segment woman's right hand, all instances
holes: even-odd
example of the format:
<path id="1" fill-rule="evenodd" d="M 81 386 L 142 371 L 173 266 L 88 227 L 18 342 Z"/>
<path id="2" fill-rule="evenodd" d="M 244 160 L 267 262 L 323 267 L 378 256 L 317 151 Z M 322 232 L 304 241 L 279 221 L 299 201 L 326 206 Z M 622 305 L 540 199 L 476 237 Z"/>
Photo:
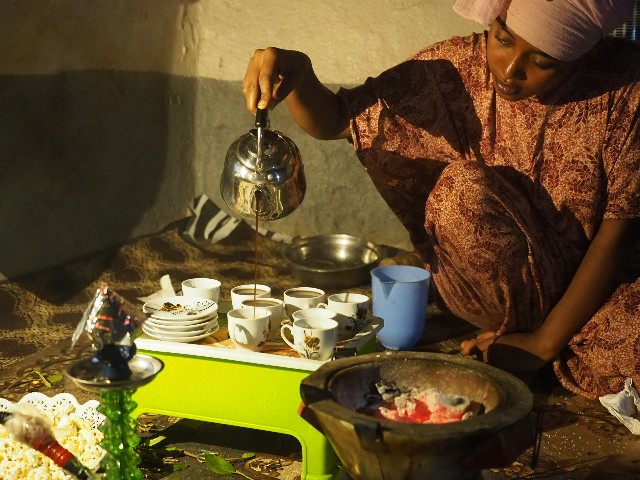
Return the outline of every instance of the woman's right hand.
<path id="1" fill-rule="evenodd" d="M 272 109 L 286 98 L 290 114 L 298 126 L 308 134 L 319 139 L 329 139 L 348 138 L 350 134 L 349 118 L 345 106 L 339 96 L 320 82 L 313 71 L 310 58 L 302 52 L 291 50 L 285 50 L 272 47 L 256 50 L 248 65 L 243 82 L 242 88 L 248 111 L 255 115 L 257 109 Z"/>
<path id="2" fill-rule="evenodd" d="M 267 108 L 272 109 L 298 87 L 311 70 L 311 62 L 308 56 L 301 52 L 270 47 L 265 49 L 258 49 L 250 59 L 243 79 L 242 90 L 246 100 L 247 108 L 252 114 L 256 113 L 257 108 L 263 109 Z"/>

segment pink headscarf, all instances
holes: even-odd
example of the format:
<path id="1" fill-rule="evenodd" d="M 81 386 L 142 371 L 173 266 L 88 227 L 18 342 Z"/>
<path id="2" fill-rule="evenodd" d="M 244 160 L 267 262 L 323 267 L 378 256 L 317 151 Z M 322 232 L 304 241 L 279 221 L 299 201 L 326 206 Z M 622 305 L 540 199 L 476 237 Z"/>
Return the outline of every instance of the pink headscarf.
<path id="1" fill-rule="evenodd" d="M 561 61 L 573 61 L 588 52 L 600 39 L 631 18 L 634 0 L 457 0 L 453 8 L 455 12 L 464 17 L 488 26 L 500 15 L 514 32 L 530 44 Z"/>

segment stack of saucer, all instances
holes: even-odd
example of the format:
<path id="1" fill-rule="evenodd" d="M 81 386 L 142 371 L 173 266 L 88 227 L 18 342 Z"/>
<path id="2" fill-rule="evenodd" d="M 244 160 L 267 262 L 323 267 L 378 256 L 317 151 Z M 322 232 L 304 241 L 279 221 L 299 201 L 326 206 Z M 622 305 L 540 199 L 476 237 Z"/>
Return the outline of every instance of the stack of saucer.
<path id="1" fill-rule="evenodd" d="M 186 343 L 200 340 L 218 331 L 218 317 L 217 313 L 218 307 L 217 303 L 207 299 L 178 296 L 172 297 L 164 297 L 152 300 L 143 305 L 143 311 L 150 315 L 142 326 L 143 332 L 154 339 Z"/>

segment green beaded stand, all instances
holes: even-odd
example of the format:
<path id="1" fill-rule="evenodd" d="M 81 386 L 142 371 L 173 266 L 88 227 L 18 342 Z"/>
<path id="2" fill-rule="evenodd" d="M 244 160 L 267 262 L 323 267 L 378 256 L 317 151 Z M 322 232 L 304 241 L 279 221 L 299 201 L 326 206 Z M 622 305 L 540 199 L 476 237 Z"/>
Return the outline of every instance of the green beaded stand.
<path id="1" fill-rule="evenodd" d="M 99 429 L 105 434 L 100 446 L 107 452 L 100 465 L 105 472 L 103 480 L 142 480 L 142 472 L 137 468 L 142 459 L 134 449 L 141 441 L 136 431 L 137 421 L 130 417 L 130 413 L 138 406 L 131 398 L 135 390 L 127 389 L 100 391 L 101 403 L 97 410 L 106 417 Z"/>
<path id="2" fill-rule="evenodd" d="M 143 476 L 138 467 L 142 459 L 135 450 L 140 441 L 137 431 L 137 420 L 132 418 L 130 414 L 137 408 L 137 403 L 132 400 L 132 396 L 138 388 L 151 382 L 165 366 L 161 360 L 146 354 L 136 354 L 128 363 L 131 370 L 131 377 L 125 380 L 107 380 L 102 377 L 100 367 L 95 364 L 92 358 L 85 358 L 71 365 L 66 371 L 67 376 L 79 387 L 87 391 L 99 394 L 101 400 L 97 410 L 106 417 L 99 427 L 104 435 L 100 445 L 107 452 L 100 465 L 105 474 L 99 478 L 103 480 L 141 480 Z"/>

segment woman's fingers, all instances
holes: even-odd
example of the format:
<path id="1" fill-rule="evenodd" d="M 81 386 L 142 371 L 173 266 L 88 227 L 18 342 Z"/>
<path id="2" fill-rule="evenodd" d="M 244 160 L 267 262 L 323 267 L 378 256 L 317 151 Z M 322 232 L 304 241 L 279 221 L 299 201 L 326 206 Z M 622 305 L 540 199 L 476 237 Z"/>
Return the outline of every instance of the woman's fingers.
<path id="1" fill-rule="evenodd" d="M 275 107 L 277 103 L 273 97 L 274 85 L 280 81 L 280 75 L 278 71 L 279 67 L 279 51 L 275 48 L 271 47 L 261 51 L 261 65 L 258 78 L 258 84 L 260 92 L 257 107 L 263 109 Z"/>
<path id="2" fill-rule="evenodd" d="M 250 60 L 243 80 L 242 89 L 249 111 L 255 113 L 257 108 L 265 109 L 274 107 L 288 96 L 300 83 L 305 76 L 311 69 L 310 58 L 301 52 L 280 49 L 273 47 L 256 50 Z"/>
<path id="3" fill-rule="evenodd" d="M 487 340 L 495 339 L 496 337 L 496 332 L 490 331 L 486 331 L 482 332 L 477 335 L 477 339 L 482 341 Z"/>
<path id="4" fill-rule="evenodd" d="M 465 356 L 469 356 L 473 355 L 472 351 L 476 348 L 477 344 L 477 339 L 472 339 L 470 340 L 466 340 L 461 342 L 461 353 Z"/>
<path id="5" fill-rule="evenodd" d="M 258 84 L 258 80 L 261 60 L 256 58 L 259 54 L 260 50 L 257 50 L 249 60 L 242 85 L 242 92 L 245 97 L 247 109 L 254 114 L 257 108 L 258 99 L 260 92 Z"/>
<path id="6" fill-rule="evenodd" d="M 552 358 L 544 359 L 537 352 L 536 347 L 538 342 L 534 334 L 528 333 L 518 333 L 499 336 L 494 332 L 480 332 L 476 338 L 461 342 L 461 353 L 466 356 L 474 356 L 494 366 L 513 373 L 522 373 L 535 372 L 544 366 Z"/>
<path id="7" fill-rule="evenodd" d="M 474 339 L 468 340 L 461 342 L 461 353 L 466 356 L 476 356 L 481 357 L 485 362 L 487 359 L 487 352 L 489 348 L 495 341 L 497 337 L 496 332 L 486 331 L 487 332 L 482 332 Z"/>
<path id="8" fill-rule="evenodd" d="M 243 80 L 242 91 L 246 99 L 247 109 L 254 114 L 258 108 L 266 108 L 270 105 L 273 91 L 274 75 L 278 77 L 274 72 L 277 60 L 277 49 L 271 47 L 266 49 L 257 49 L 249 61 Z"/>

